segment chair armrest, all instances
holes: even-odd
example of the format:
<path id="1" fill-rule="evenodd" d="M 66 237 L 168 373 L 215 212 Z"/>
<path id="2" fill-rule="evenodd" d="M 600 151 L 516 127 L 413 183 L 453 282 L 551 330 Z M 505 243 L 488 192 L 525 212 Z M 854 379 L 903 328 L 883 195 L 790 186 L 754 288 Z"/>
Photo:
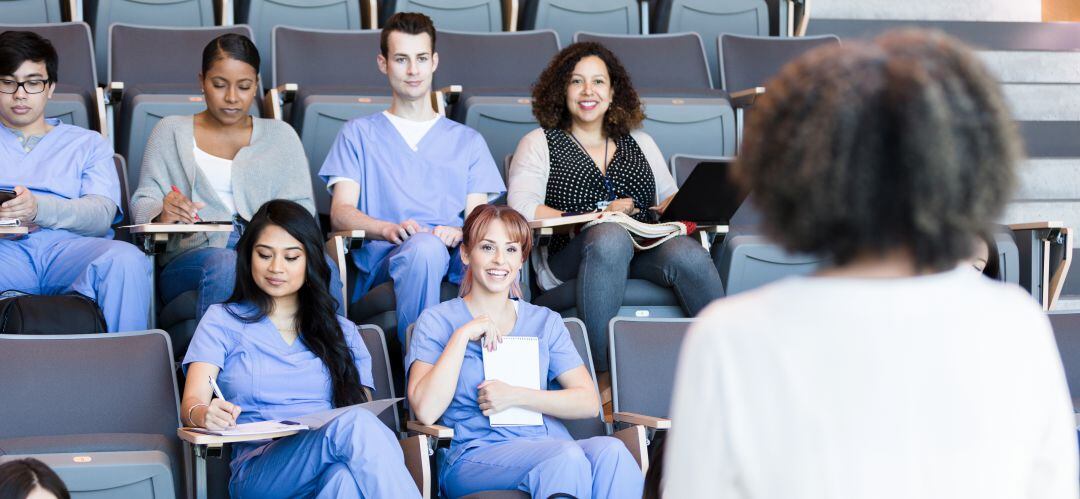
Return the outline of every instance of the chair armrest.
<path id="1" fill-rule="evenodd" d="M 1064 228 L 1064 223 L 1060 221 L 1039 221 L 1035 222 L 1031 222 L 1011 224 L 1007 225 L 1012 231 L 1024 230 L 1055 229 Z"/>
<path id="2" fill-rule="evenodd" d="M 429 498 L 432 485 L 432 481 L 429 439 L 428 435 L 420 434 L 399 440 L 403 453 L 406 467 L 424 498 Z"/>
<path id="3" fill-rule="evenodd" d="M 270 89 L 265 93 L 263 101 L 263 112 L 272 119 L 279 120 L 283 119 L 282 105 L 293 100 L 298 89 L 298 85 L 294 83 L 286 83 Z"/>
<path id="4" fill-rule="evenodd" d="M 99 132 L 103 136 L 107 138 L 108 136 L 108 127 L 106 105 L 105 92 L 103 88 L 99 87 L 95 87 L 95 92 L 94 96 L 95 106 L 94 112 L 97 116 Z"/>
<path id="5" fill-rule="evenodd" d="M 451 428 L 439 425 L 425 425 L 417 421 L 408 421 L 406 425 L 407 430 L 431 437 L 441 440 L 448 439 L 452 439 L 454 435 L 454 430 Z"/>
<path id="6" fill-rule="evenodd" d="M 233 436 L 226 436 L 210 435 L 194 431 L 188 427 L 182 427 L 177 429 L 177 434 L 180 439 L 194 445 L 203 445 L 211 447 L 219 447 L 225 444 L 273 439 L 295 435 L 302 430 L 286 430 L 270 433 L 261 433 L 257 435 Z"/>
<path id="7" fill-rule="evenodd" d="M 115 106 L 120 103 L 124 89 L 124 83 L 119 81 L 108 82 L 106 98 L 107 96 L 107 102 Z"/>
<path id="8" fill-rule="evenodd" d="M 503 24 L 503 30 L 507 32 L 513 32 L 517 31 L 517 21 L 519 13 L 519 8 L 520 4 L 518 0 L 502 0 Z"/>
<path id="9" fill-rule="evenodd" d="M 615 412 L 613 415 L 613 421 L 634 425 L 638 425 L 653 429 L 666 430 L 671 429 L 671 420 L 666 418 L 661 418 L 626 412 Z"/>
<path id="10" fill-rule="evenodd" d="M 361 24 L 362 29 L 378 29 L 378 13 L 377 0 L 361 0 Z"/>
<path id="11" fill-rule="evenodd" d="M 230 26 L 236 23 L 233 14 L 233 6 L 231 0 L 214 0 L 214 5 L 219 25 L 224 26 Z"/>
<path id="12" fill-rule="evenodd" d="M 1070 228 L 1060 228 L 1060 239 L 1063 246 L 1062 253 L 1062 259 L 1049 277 L 1047 310 L 1053 310 L 1054 306 L 1061 294 L 1064 283 L 1071 267 L 1073 252 L 1073 242 Z"/>
<path id="13" fill-rule="evenodd" d="M 28 234 L 29 230 L 26 226 L 18 226 L 16 227 L 0 227 L 0 236 L 19 236 Z"/>
<path id="14" fill-rule="evenodd" d="M 201 233 L 229 233 L 234 230 L 232 224 L 175 224 L 149 223 L 121 227 L 128 229 L 130 234 L 138 239 L 142 239 L 144 252 L 151 254 L 156 253 L 160 245 L 164 245 L 171 235 L 178 234 Z"/>
<path id="15" fill-rule="evenodd" d="M 638 464 L 643 475 L 647 472 L 650 464 L 647 443 L 646 432 L 644 427 L 635 425 L 615 432 L 611 435 L 623 443 L 627 448 Z"/>
<path id="16" fill-rule="evenodd" d="M 756 87 L 738 91 L 729 94 L 729 99 L 734 108 L 745 108 L 750 107 L 755 103 L 756 99 L 765 94 L 766 90 L 764 87 Z"/>
<path id="17" fill-rule="evenodd" d="M 350 231 L 337 231 L 329 233 L 329 238 L 326 243 L 326 250 L 337 265 L 341 276 L 342 284 L 342 296 L 346 303 L 350 303 L 348 295 L 348 289 L 346 271 L 347 267 L 346 254 L 353 248 L 352 244 L 354 240 L 358 240 L 362 242 L 366 236 L 365 230 L 352 230 Z"/>
<path id="18" fill-rule="evenodd" d="M 730 230 L 730 225 L 699 225 L 696 229 L 697 232 L 701 232 L 709 234 L 727 234 Z"/>
<path id="19" fill-rule="evenodd" d="M 563 217 L 554 217 L 535 220 L 529 222 L 529 227 L 535 231 L 537 231 L 539 236 L 549 236 L 556 233 L 565 233 L 570 232 L 578 226 L 596 219 L 600 217 L 601 212 L 597 212 Z"/>

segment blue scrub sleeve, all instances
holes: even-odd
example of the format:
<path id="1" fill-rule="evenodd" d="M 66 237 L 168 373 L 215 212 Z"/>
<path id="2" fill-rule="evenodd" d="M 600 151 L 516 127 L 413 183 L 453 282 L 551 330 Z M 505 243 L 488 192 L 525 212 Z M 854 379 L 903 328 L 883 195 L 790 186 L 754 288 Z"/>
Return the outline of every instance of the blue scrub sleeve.
<path id="1" fill-rule="evenodd" d="M 363 144 L 358 125 L 353 122 L 348 122 L 340 131 L 324 161 L 318 174 L 326 183 L 333 177 L 346 177 L 360 183 L 362 178 L 361 167 Z"/>
<path id="2" fill-rule="evenodd" d="M 372 357 L 358 330 L 357 326 L 349 320 L 339 316 L 338 318 L 348 346 L 349 346 L 354 362 L 359 374 L 361 384 L 369 388 L 374 393 L 375 389 L 372 371 Z"/>
<path id="3" fill-rule="evenodd" d="M 80 196 L 97 195 L 111 199 L 117 208 L 114 223 L 120 220 L 124 208 L 120 199 L 120 185 L 113 157 L 113 150 L 104 137 L 96 136 L 92 148 L 81 176 Z"/>
<path id="4" fill-rule="evenodd" d="M 225 359 L 234 345 L 229 330 L 236 330 L 239 324 L 238 320 L 228 313 L 222 305 L 216 304 L 210 306 L 199 323 L 190 343 L 182 363 L 185 373 L 189 364 L 193 362 L 205 362 L 216 366 L 220 369 L 224 369 Z"/>
<path id="5" fill-rule="evenodd" d="M 422 313 L 415 323 L 405 363 L 406 374 L 414 361 L 420 361 L 431 364 L 435 363 L 441 355 L 448 341 L 455 329 L 452 324 L 431 310 Z"/>
<path id="6" fill-rule="evenodd" d="M 478 133 L 474 133 L 470 153 L 472 160 L 469 167 L 467 183 L 467 193 L 488 193 L 498 195 L 506 192 L 506 187 L 498 168 L 483 137 Z"/>
<path id="7" fill-rule="evenodd" d="M 550 313 L 546 325 L 549 349 L 549 381 L 553 380 L 563 373 L 584 364 L 583 360 L 577 350 L 563 321 L 555 313 Z"/>

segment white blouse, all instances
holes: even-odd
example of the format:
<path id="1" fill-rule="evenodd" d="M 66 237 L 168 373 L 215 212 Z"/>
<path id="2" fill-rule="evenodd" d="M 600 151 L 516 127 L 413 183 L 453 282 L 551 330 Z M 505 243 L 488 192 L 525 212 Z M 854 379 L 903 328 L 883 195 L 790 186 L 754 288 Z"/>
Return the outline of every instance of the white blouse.
<path id="1" fill-rule="evenodd" d="M 195 144 L 193 150 L 195 162 L 208 180 L 214 191 L 228 210 L 235 215 L 237 211 L 235 205 L 232 182 L 232 169 L 233 161 L 212 155 L 202 150 Z"/>
<path id="2" fill-rule="evenodd" d="M 1063 368 L 1047 318 L 1031 298 L 1016 287 L 999 284 L 963 267 L 945 273 L 904 279 L 867 279 L 824 277 L 793 278 L 715 302 L 702 312 L 685 340 L 678 366 L 672 410 L 673 426 L 665 451 L 664 482 L 666 497 L 863 499 L 958 498 L 1001 499 L 1077 499 L 1078 493 L 1077 433 Z"/>

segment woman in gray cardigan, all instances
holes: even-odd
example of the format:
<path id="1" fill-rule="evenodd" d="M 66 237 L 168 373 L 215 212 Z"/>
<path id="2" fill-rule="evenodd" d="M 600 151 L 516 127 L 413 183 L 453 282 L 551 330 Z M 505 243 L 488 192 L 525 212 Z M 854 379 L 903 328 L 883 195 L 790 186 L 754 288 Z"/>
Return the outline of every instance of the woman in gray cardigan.
<path id="1" fill-rule="evenodd" d="M 259 92 L 258 74 L 260 59 L 254 44 L 243 35 L 225 34 L 210 42 L 203 51 L 202 70 L 199 77 L 208 109 L 193 116 L 172 116 L 162 119 L 156 126 L 148 142 L 138 187 L 132 197 L 134 223 L 191 223 L 195 221 L 247 221 L 265 201 L 284 199 L 298 202 L 314 215 L 315 209 L 307 161 L 301 143 L 292 128 L 280 121 L 250 117 L 248 111 Z M 236 254 L 233 249 L 242 229 L 242 223 L 235 223 L 234 233 L 195 233 L 171 238 L 159 263 L 163 265 L 158 282 L 161 299 L 166 303 L 183 293 L 195 289 L 199 291 L 198 320 L 210 305 L 225 301 L 234 290 Z M 338 281 L 336 265 L 332 265 L 335 275 L 331 282 Z M 339 284 L 335 298 L 341 301 Z"/>

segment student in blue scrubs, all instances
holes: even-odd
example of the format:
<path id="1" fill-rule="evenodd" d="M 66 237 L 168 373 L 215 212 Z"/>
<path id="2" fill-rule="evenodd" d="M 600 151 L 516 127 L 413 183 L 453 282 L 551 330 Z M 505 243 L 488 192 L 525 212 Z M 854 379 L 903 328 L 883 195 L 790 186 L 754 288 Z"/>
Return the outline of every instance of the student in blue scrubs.
<path id="1" fill-rule="evenodd" d="M 517 489 L 543 499 L 559 493 L 579 498 L 641 498 L 643 485 L 642 472 L 624 444 L 612 437 L 597 437 L 575 441 L 558 419 L 596 418 L 600 407 L 596 388 L 559 315 L 546 308 L 509 298 L 517 294 L 518 275 L 532 243 L 526 220 L 510 207 L 485 205 L 473 211 L 466 223 L 461 258 L 467 267 L 462 297 L 436 305 L 424 311 L 416 324 L 405 363 L 409 367 L 408 398 L 416 417 L 425 424 L 437 423 L 454 429 L 455 435 L 441 472 L 442 489 L 452 498 L 480 491 Z M 484 378 L 482 348 L 497 349 L 503 335 L 538 337 L 541 390 L 524 389 Z M 516 406 L 545 414 L 543 426 L 491 427 L 488 415 Z M 562 389 L 548 390 L 550 382 L 557 380 Z"/>
<path id="2" fill-rule="evenodd" d="M 120 187 L 113 160 L 113 151 L 107 140 L 99 133 L 45 118 L 45 109 L 57 82 L 58 55 L 49 41 L 31 32 L 7 31 L 0 34 L 0 189 L 14 190 L 18 196 L 0 205 L 0 219 L 16 219 L 31 230 L 28 236 L 16 239 L 0 237 L 0 291 L 16 290 L 32 294 L 56 295 L 74 292 L 93 298 L 101 308 L 110 332 L 146 330 L 151 294 L 149 262 L 139 249 L 128 243 L 112 240 L 111 224 L 120 219 Z"/>
<path id="3" fill-rule="evenodd" d="M 290 418 L 363 402 L 371 398 L 371 358 L 354 324 L 334 314 L 336 304 L 327 290 L 331 270 L 322 255 L 322 237 L 316 222 L 307 210 L 293 201 L 271 200 L 255 213 L 237 248 L 237 279 L 234 293 L 225 303 L 211 306 L 197 328 L 183 363 L 188 374 L 181 408 L 185 424 L 219 430 L 239 423 Z M 394 434 L 370 411 L 353 407 L 319 429 L 276 440 L 233 445 L 230 490 L 231 497 L 282 498 L 305 497 L 332 498 L 398 498 L 419 497 L 419 491 L 404 464 L 402 452 Z M 216 379 L 225 399 L 213 398 L 208 378 Z"/>
<path id="4" fill-rule="evenodd" d="M 464 216 L 506 189 L 483 138 L 474 130 L 437 115 L 431 105 L 432 76 L 438 65 L 433 24 L 425 14 L 398 13 L 389 19 L 382 31 L 378 68 L 387 75 L 393 95 L 391 107 L 385 112 L 352 120 L 343 126 L 319 173 L 332 191 L 331 222 L 334 230 L 365 230 L 369 241 L 352 254 L 359 272 L 351 298 L 355 301 L 374 286 L 390 280 L 394 283 L 397 313 L 397 339 L 403 344 L 405 331 L 426 308 L 439 302 L 440 283 L 445 279 L 457 284 L 461 280 L 461 269 L 457 253 Z"/>

